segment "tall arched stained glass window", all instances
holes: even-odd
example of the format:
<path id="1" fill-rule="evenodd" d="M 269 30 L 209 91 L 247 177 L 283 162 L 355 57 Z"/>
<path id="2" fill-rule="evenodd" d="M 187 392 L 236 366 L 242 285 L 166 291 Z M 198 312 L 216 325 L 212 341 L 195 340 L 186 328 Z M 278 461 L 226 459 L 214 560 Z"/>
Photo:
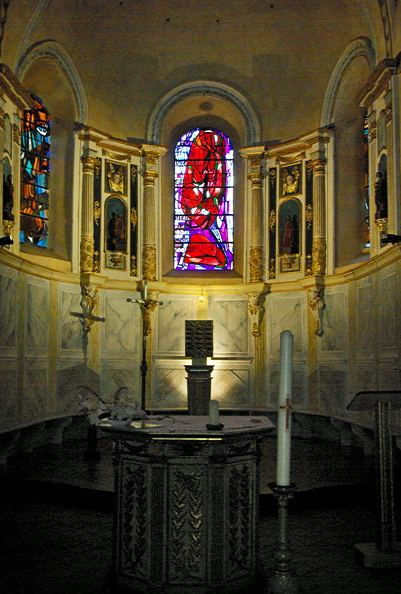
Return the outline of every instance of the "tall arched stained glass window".
<path id="1" fill-rule="evenodd" d="M 31 93 L 34 104 L 33 109 L 23 111 L 21 127 L 21 182 L 20 215 L 20 242 L 29 243 L 42 247 L 48 247 L 49 190 L 50 131 L 50 116 L 41 99 Z"/>
<path id="2" fill-rule="evenodd" d="M 233 149 L 229 138 L 223 133 L 217 130 L 196 128 L 183 135 L 179 140 L 175 148 L 175 191 L 174 234 L 174 269 L 179 270 L 232 270 L 233 266 Z"/>

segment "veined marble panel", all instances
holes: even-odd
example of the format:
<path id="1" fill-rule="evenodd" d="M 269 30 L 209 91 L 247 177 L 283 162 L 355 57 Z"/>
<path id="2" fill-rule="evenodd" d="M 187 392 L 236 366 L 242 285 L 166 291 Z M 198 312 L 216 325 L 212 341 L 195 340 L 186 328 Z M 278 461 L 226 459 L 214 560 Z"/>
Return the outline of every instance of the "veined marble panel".
<path id="1" fill-rule="evenodd" d="M 270 332 L 267 332 L 268 350 L 272 359 L 279 359 L 280 353 L 280 334 L 285 330 L 291 331 L 293 335 L 293 351 L 294 355 L 299 355 L 305 352 L 305 347 L 306 341 L 305 334 L 307 326 L 306 323 L 306 300 L 305 295 L 284 293 L 286 294 L 274 294 L 269 296 L 267 300 L 267 316 L 270 323 Z"/>
<path id="2" fill-rule="evenodd" d="M 341 413 L 345 413 L 345 396 L 348 392 L 348 375 L 347 368 L 342 364 L 333 362 L 331 365 L 324 364 L 319 366 L 319 408 L 322 412 L 330 414 Z"/>
<path id="3" fill-rule="evenodd" d="M 24 374 L 24 398 L 22 402 L 22 423 L 31 423 L 45 416 L 47 408 L 47 395 L 48 387 L 47 368 L 46 361 L 30 358 L 26 363 Z"/>
<path id="4" fill-rule="evenodd" d="M 212 313 L 211 318 L 214 322 L 214 356 L 231 356 L 235 357 L 242 356 L 249 356 L 251 350 L 250 343 L 248 301 L 245 297 L 241 298 L 228 296 L 211 297 L 211 309 Z"/>
<path id="5" fill-rule="evenodd" d="M 0 266 L 0 347 L 3 353 L 7 351 L 8 355 L 16 351 L 17 341 L 18 300 L 18 274 L 14 271 L 3 266 Z"/>
<path id="6" fill-rule="evenodd" d="M 324 294 L 325 308 L 323 311 L 323 334 L 318 343 L 321 353 L 325 355 L 332 354 L 339 354 L 343 355 L 347 350 L 348 323 L 347 314 L 347 286 L 340 289 L 327 287 Z"/>
<path id="7" fill-rule="evenodd" d="M 142 317 L 138 303 L 127 302 L 127 298 L 140 299 L 139 293 L 116 291 L 105 291 L 103 296 L 104 298 L 104 312 L 105 322 L 102 326 L 102 348 L 103 356 L 122 356 L 129 358 L 138 354 L 140 345 Z"/>
<path id="8" fill-rule="evenodd" d="M 100 395 L 100 378 L 98 373 L 79 360 L 69 361 L 64 360 L 60 366 L 57 373 L 57 385 L 58 411 L 61 413 L 72 413 L 77 414 L 81 409 L 80 394 L 85 394 L 85 389 L 80 386 L 86 386 L 88 393 L 94 393 Z"/>
<path id="9" fill-rule="evenodd" d="M 220 369 L 215 367 L 212 373 L 211 397 L 219 401 L 221 407 L 228 408 L 239 408 L 251 406 L 250 381 L 250 369 Z"/>
<path id="10" fill-rule="evenodd" d="M 160 300 L 164 303 L 157 308 L 156 349 L 156 355 L 173 356 L 185 356 L 185 320 L 196 320 L 196 296 L 160 295 Z"/>
<path id="11" fill-rule="evenodd" d="M 140 406 L 141 402 L 141 387 L 140 362 L 138 361 L 128 368 L 123 362 L 113 361 L 104 361 L 100 372 L 101 398 L 108 402 L 113 403 L 117 392 L 121 387 L 126 387 L 130 395 L 130 401 Z"/>
<path id="12" fill-rule="evenodd" d="M 308 391 L 306 372 L 306 365 L 302 363 L 293 363 L 292 388 L 292 404 L 294 408 L 302 409 L 308 407 L 307 397 Z M 280 386 L 280 363 L 269 363 L 268 376 L 269 378 L 268 387 L 266 391 L 266 406 L 276 408 L 278 405 L 279 392 Z"/>
<path id="13" fill-rule="evenodd" d="M 370 278 L 357 283 L 356 288 L 356 346 L 357 354 L 363 358 L 369 355 L 373 357 L 375 350 L 375 327 L 377 315 L 375 293 L 375 286 Z"/>
<path id="14" fill-rule="evenodd" d="M 379 280 L 379 342 L 380 352 L 387 351 L 398 351 L 399 347 L 398 325 L 397 282 L 397 277 L 395 272 L 382 274 Z"/>
<path id="15" fill-rule="evenodd" d="M 49 282 L 43 279 L 31 277 L 27 276 L 26 303 L 26 343 L 27 351 L 38 353 L 39 350 L 44 351 L 48 351 L 49 329 Z"/>
<path id="16" fill-rule="evenodd" d="M 21 393 L 19 379 L 17 374 L 18 372 L 17 362 L 15 359 L 13 362 L 7 361 L 0 361 L 0 373 L 1 377 L 0 390 L 1 412 L 0 419 L 0 431 L 21 424 L 20 411 L 20 405 L 19 398 Z"/>
<path id="17" fill-rule="evenodd" d="M 153 375 L 153 392 L 150 398 L 150 407 L 155 409 L 172 408 L 187 408 L 188 404 L 187 393 L 187 374 L 183 365 L 169 366 L 157 366 Z"/>
<path id="18" fill-rule="evenodd" d="M 59 319 L 60 329 L 59 334 L 61 342 L 61 350 L 75 353 L 83 350 L 83 327 L 79 317 L 82 313 L 82 309 L 80 304 L 81 296 L 80 287 L 60 284 L 59 290 L 60 292 L 59 298 L 60 308 L 60 321 Z"/>

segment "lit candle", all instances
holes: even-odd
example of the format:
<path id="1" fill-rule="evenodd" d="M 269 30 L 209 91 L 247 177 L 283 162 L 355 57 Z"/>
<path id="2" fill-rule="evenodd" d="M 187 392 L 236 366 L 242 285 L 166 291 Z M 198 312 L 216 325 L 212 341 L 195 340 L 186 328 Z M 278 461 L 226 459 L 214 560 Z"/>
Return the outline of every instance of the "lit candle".
<path id="1" fill-rule="evenodd" d="M 279 403 L 277 427 L 277 433 L 278 437 L 277 446 L 277 459 L 276 482 L 278 486 L 290 486 L 290 465 L 291 443 L 291 404 L 292 382 L 292 366 L 293 336 L 291 332 L 287 330 L 281 333 L 280 338 L 280 376 Z"/>
<path id="2" fill-rule="evenodd" d="M 145 302 L 147 298 L 147 281 L 144 281 L 144 291 L 143 298 Z"/>
<path id="3" fill-rule="evenodd" d="M 215 426 L 219 424 L 219 402 L 213 399 L 209 401 L 209 424 Z"/>

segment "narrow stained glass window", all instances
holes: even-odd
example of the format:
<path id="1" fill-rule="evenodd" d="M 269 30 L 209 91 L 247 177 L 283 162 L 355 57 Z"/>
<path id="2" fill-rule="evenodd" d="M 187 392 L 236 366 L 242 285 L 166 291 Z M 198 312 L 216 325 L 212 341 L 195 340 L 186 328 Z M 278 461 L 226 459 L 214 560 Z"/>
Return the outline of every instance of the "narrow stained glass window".
<path id="1" fill-rule="evenodd" d="M 233 270 L 233 149 L 229 138 L 218 130 L 197 128 L 183 135 L 178 142 L 175 149 L 175 201 L 174 224 L 174 269 L 179 270 Z"/>
<path id="2" fill-rule="evenodd" d="M 42 247 L 48 247 L 49 188 L 50 133 L 50 116 L 41 99 L 31 94 L 35 104 L 32 109 L 23 111 L 21 127 L 21 185 L 20 236 L 20 242 L 29 243 Z"/>

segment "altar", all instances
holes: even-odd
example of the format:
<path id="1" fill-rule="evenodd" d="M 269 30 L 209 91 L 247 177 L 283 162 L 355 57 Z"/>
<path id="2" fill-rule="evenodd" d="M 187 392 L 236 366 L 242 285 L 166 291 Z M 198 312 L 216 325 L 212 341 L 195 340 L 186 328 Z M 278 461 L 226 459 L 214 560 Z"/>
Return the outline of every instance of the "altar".
<path id="1" fill-rule="evenodd" d="M 274 426 L 267 417 L 220 416 L 219 420 L 224 426 L 219 430 L 207 430 L 208 416 L 185 416 L 180 417 L 152 417 L 145 422 L 138 421 L 131 424 L 109 421 L 102 429 L 113 434 L 116 469 L 116 506 L 113 565 L 113 579 L 115 584 L 133 592 L 152 594 L 204 594 L 212 592 L 233 592 L 253 585 L 257 576 L 257 522 L 258 514 L 260 441 Z"/>

